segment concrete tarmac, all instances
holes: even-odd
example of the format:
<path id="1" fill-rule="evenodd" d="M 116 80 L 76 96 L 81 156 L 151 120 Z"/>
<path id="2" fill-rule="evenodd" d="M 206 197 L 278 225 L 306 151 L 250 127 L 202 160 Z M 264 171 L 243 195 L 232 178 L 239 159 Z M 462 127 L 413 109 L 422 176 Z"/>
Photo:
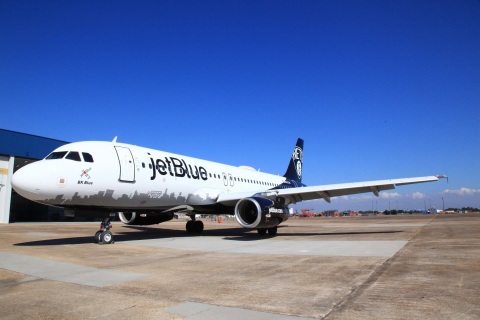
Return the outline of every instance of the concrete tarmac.
<path id="1" fill-rule="evenodd" d="M 290 219 L 280 227 L 276 237 L 259 237 L 256 232 L 243 229 L 234 221 L 215 222 L 205 219 L 205 232 L 200 235 L 186 234 L 185 221 L 177 220 L 146 227 L 114 224 L 115 243 L 110 245 L 93 244 L 93 236 L 100 223 L 19 223 L 0 226 L 0 319 L 92 319 L 110 317 L 116 319 L 259 319 L 480 319 L 480 214 L 458 215 L 418 215 L 363 217 Z"/>

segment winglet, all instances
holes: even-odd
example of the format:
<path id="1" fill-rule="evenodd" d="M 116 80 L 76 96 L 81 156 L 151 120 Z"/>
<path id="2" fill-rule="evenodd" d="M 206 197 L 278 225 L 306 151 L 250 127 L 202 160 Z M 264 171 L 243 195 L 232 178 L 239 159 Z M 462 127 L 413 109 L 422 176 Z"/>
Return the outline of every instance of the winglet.
<path id="1" fill-rule="evenodd" d="M 437 175 L 436 177 L 439 179 L 446 178 L 447 180 L 447 185 L 449 183 L 448 176 L 446 175 Z"/>

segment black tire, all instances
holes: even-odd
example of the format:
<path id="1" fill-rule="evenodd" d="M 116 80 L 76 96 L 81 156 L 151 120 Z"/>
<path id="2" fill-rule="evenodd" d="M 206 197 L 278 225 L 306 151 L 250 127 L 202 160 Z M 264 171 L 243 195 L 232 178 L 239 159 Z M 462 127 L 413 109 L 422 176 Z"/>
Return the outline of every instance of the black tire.
<path id="1" fill-rule="evenodd" d="M 94 241 L 95 243 L 99 243 L 100 241 L 100 236 L 102 232 L 101 230 L 100 230 L 96 232 L 94 237 Z"/>
<path id="2" fill-rule="evenodd" d="M 192 220 L 188 221 L 187 221 L 186 225 L 186 229 L 188 233 L 193 233 L 194 231 L 194 221 L 190 221 Z"/>
<path id="3" fill-rule="evenodd" d="M 104 244 L 109 244 L 113 243 L 113 236 L 111 232 L 109 231 L 105 231 L 101 233 L 100 238 L 101 241 L 100 242 Z"/>
<path id="4" fill-rule="evenodd" d="M 257 229 L 258 234 L 262 236 L 266 235 L 267 231 L 267 229 L 263 228 L 261 229 Z"/>
<path id="5" fill-rule="evenodd" d="M 194 222 L 193 227 L 195 233 L 202 233 L 204 229 L 204 225 L 202 221 L 198 220 Z"/>
<path id="6" fill-rule="evenodd" d="M 276 236 L 277 234 L 277 227 L 271 227 L 273 228 L 269 228 L 268 231 L 269 236 Z"/>

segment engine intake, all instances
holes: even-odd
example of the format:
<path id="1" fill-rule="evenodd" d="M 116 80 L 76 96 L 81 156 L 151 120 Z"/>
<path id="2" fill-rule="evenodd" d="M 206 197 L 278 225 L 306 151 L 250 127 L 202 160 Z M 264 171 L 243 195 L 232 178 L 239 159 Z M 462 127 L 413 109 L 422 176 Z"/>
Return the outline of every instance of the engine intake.
<path id="1" fill-rule="evenodd" d="M 173 213 L 163 214 L 150 213 L 128 212 L 119 212 L 118 214 L 121 221 L 122 222 L 128 225 L 147 225 L 158 224 L 173 219 L 174 215 Z"/>
<path id="2" fill-rule="evenodd" d="M 235 207 L 235 218 L 240 225 L 246 228 L 273 228 L 289 218 L 288 208 L 281 204 L 266 198 L 256 197 L 250 197 L 239 200 Z"/>

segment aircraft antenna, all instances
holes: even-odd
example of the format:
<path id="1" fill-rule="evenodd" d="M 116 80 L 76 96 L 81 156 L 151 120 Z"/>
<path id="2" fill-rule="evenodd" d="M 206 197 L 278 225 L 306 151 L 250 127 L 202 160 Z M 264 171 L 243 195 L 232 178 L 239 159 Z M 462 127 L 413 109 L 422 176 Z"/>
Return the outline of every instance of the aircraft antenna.
<path id="1" fill-rule="evenodd" d="M 117 137 L 116 135 L 112 141 L 114 143 L 118 142 L 117 141 Z"/>

